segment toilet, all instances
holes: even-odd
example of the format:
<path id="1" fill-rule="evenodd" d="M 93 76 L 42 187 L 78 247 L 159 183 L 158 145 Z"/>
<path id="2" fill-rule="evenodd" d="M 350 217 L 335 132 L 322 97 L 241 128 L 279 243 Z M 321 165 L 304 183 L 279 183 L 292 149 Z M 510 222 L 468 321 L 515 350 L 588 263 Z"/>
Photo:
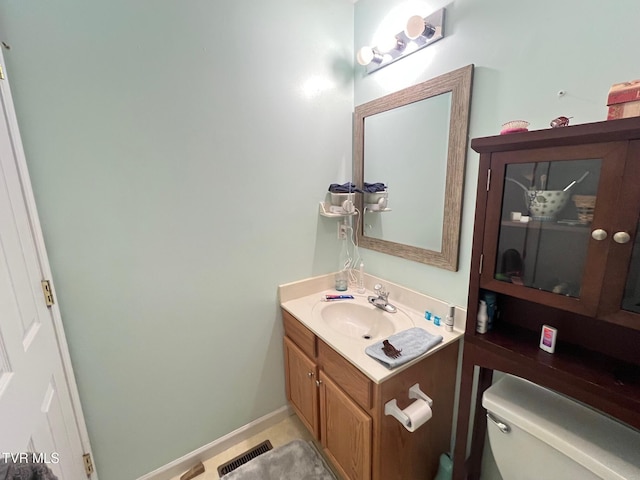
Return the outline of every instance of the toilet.
<path id="1" fill-rule="evenodd" d="M 620 423 L 573 400 L 520 378 L 509 375 L 505 375 L 484 392 L 482 403 L 487 412 L 487 430 L 490 446 L 499 471 L 504 480 L 595 480 L 599 479 L 640 480 L 640 432 Z"/>

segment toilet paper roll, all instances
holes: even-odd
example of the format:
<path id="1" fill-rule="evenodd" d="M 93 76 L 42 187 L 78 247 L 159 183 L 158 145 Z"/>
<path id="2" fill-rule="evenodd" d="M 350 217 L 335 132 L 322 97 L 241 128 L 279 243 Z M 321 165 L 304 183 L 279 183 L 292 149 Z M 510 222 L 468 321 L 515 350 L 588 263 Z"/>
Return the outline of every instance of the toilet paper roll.
<path id="1" fill-rule="evenodd" d="M 405 427 L 409 432 L 413 432 L 432 418 L 432 410 L 428 403 L 420 398 L 415 401 L 402 411 L 408 418 L 408 422 L 405 422 Z"/>

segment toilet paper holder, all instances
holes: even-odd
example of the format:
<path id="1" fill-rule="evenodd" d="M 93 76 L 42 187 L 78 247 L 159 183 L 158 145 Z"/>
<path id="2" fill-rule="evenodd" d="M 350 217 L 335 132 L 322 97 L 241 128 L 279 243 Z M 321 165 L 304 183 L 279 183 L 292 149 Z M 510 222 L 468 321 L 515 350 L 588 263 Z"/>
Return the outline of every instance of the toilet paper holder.
<path id="1" fill-rule="evenodd" d="M 430 409 L 433 405 L 433 400 L 422 391 L 421 391 L 418 382 L 409 388 L 408 396 L 411 399 L 417 400 L 404 410 L 401 410 L 398 406 L 395 398 L 385 403 L 385 407 L 384 411 L 385 415 L 390 415 L 397 419 L 408 431 L 413 432 L 429 419 L 425 420 L 416 425 L 410 416 L 404 411 L 411 411 L 415 410 L 414 405 L 420 401 L 427 402 L 425 403 L 429 406 L 424 408 Z"/>

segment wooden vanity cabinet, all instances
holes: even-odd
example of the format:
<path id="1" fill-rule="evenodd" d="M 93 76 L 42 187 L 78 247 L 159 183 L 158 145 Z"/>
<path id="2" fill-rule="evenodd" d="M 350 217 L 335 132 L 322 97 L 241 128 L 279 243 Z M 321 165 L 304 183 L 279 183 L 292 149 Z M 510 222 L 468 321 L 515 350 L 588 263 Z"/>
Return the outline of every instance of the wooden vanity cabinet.
<path id="1" fill-rule="evenodd" d="M 367 412 L 361 408 L 327 375 L 321 370 L 320 374 L 321 434 L 321 443 L 325 452 L 339 472 L 345 479 L 362 480 L 371 478 L 372 424 L 372 419 Z"/>
<path id="2" fill-rule="evenodd" d="M 486 423 L 485 413 L 481 405 L 483 391 L 491 385 L 494 370 L 510 373 L 572 397 L 640 429 L 640 305 L 640 117 L 561 128 L 473 139 L 470 146 L 480 154 L 479 172 L 468 304 L 454 464 L 454 479 L 479 478 Z M 482 334 L 475 331 L 479 300 L 488 294 L 495 295 L 499 315 L 491 331 Z M 543 323 L 558 328 L 555 354 L 539 350 L 540 333 Z M 540 196 L 549 204 L 561 198 L 565 189 L 571 192 L 564 209 L 542 212 L 534 208 Z M 595 205 L 586 216 L 574 201 L 573 194 L 595 198 Z M 471 407 L 475 410 L 470 458 L 466 459 L 466 443 Z M 518 221 L 517 214 L 532 215 L 535 210 L 539 216 L 526 223 Z M 474 375 L 476 367 L 479 371 L 476 400 L 472 406 Z"/>
<path id="3" fill-rule="evenodd" d="M 459 343 L 455 342 L 379 384 L 372 381 L 352 364 L 311 332 L 287 311 L 283 310 L 285 357 L 285 377 L 287 397 L 297 415 L 322 446 L 326 456 L 344 480 L 422 480 L 434 477 L 437 473 L 440 453 L 449 452 Z M 384 415 L 384 404 L 395 398 L 402 410 L 414 401 L 408 398 L 408 389 L 416 383 L 434 401 L 433 418 L 413 433 L 408 432 L 394 417 Z"/>
<path id="4" fill-rule="evenodd" d="M 318 368 L 315 362 L 306 355 L 289 338 L 285 337 L 284 340 L 286 387 L 287 398 L 302 422 L 313 435 L 318 439 L 320 434 L 319 415 L 318 390 L 316 383 L 318 379 Z"/>

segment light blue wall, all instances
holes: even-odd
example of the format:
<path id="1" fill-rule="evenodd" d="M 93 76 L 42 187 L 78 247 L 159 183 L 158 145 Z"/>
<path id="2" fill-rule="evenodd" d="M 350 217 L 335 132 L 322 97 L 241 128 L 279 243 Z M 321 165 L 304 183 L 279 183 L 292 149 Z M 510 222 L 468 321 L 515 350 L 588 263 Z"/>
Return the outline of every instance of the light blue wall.
<path id="1" fill-rule="evenodd" d="M 91 2 L 76 0 L 34 1 L 4 0 L 0 4 L 0 38 L 11 46 L 5 56 L 27 157 L 96 462 L 101 480 L 133 479 L 163 465 L 285 404 L 282 353 L 282 330 L 276 299 L 277 285 L 335 269 L 336 225 L 318 218 L 318 205 L 330 183 L 351 169 L 353 4 L 344 0 L 187 1 L 152 0 Z"/>
<path id="2" fill-rule="evenodd" d="M 364 69 L 356 69 L 354 89 L 354 106 L 469 64 L 475 65 L 469 138 L 498 134 L 501 125 L 509 120 L 524 119 L 531 123 L 530 129 L 547 129 L 551 120 L 559 115 L 572 116 L 571 124 L 587 123 L 606 119 L 606 101 L 609 88 L 614 83 L 640 78 L 640 69 L 633 59 L 634 46 L 640 44 L 640 3 L 636 0 L 620 0 L 605 4 L 596 0 L 537 1 L 483 0 L 359 0 L 355 5 L 354 49 L 377 43 L 378 36 L 386 32 L 395 34 L 403 29 L 407 18 L 414 14 L 427 15 L 442 7 L 446 7 L 445 38 L 434 44 L 368 76 L 364 74 Z M 450 272 L 371 251 L 360 250 L 368 272 L 462 306 L 466 307 L 476 188 L 478 153 L 468 150 L 462 224 L 459 272 Z M 561 89 L 568 93 L 563 97 L 556 96 Z"/>

